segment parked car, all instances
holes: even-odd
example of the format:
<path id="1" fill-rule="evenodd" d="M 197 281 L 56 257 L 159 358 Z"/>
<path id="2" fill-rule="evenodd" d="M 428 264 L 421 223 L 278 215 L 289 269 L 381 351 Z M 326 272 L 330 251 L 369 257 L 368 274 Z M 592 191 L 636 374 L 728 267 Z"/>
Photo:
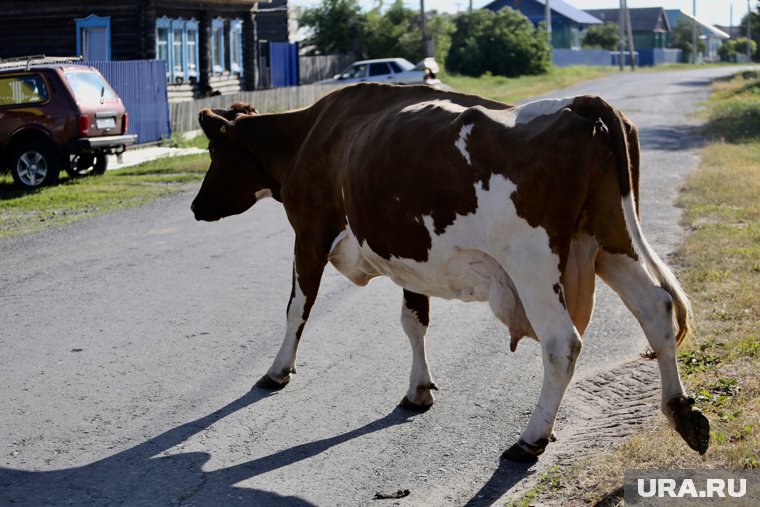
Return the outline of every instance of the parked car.
<path id="1" fill-rule="evenodd" d="M 439 71 L 439 66 L 433 58 L 426 58 L 416 65 L 403 58 L 386 58 L 382 59 L 363 60 L 355 62 L 340 74 L 335 75 L 333 79 L 324 81 L 324 83 L 333 83 L 380 82 L 400 84 L 423 84 L 436 85 L 441 82 L 436 76 Z"/>
<path id="2" fill-rule="evenodd" d="M 10 171 L 16 184 L 24 188 L 36 188 L 56 182 L 62 168 L 72 176 L 81 176 L 89 174 L 103 174 L 107 167 L 107 154 L 119 154 L 136 141 L 136 135 L 128 135 L 128 115 L 121 100 L 97 69 L 85 65 L 62 63 L 39 63 L 29 60 L 22 63 L 0 63 L 0 164 L 2 169 Z"/>

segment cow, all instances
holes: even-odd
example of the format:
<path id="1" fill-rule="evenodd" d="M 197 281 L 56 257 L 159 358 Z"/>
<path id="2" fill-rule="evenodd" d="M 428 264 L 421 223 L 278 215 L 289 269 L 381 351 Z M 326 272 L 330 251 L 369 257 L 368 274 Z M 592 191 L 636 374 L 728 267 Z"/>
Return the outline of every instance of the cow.
<path id="1" fill-rule="evenodd" d="M 282 203 L 295 233 L 294 259 L 285 338 L 269 370 L 255 385 L 267 389 L 283 388 L 295 372 L 297 348 L 328 262 L 355 284 L 363 286 L 376 276 L 387 276 L 403 289 L 401 324 L 410 341 L 413 354 L 409 388 L 399 405 L 423 412 L 433 404 L 436 385 L 427 364 L 425 343 L 431 297 L 488 302 L 495 316 L 509 328 L 511 351 L 523 336 L 540 341 L 543 364 L 543 382 L 537 405 L 520 437 L 501 457 L 519 461 L 535 460 L 554 439 L 553 426 L 582 345 L 581 338 L 592 316 L 596 274 L 616 292 L 640 323 L 661 371 L 663 413 L 692 449 L 704 454 L 709 446 L 709 422 L 685 392 L 677 370 L 676 348 L 690 333 L 690 303 L 674 275 L 645 240 L 638 217 L 639 151 L 638 130 L 624 115 L 599 97 L 581 96 L 512 106 L 470 95 L 419 86 L 360 84 L 333 92 L 306 109 L 262 115 L 249 105 L 237 103 L 227 110 L 202 109 L 198 121 L 209 140 L 210 166 L 191 208 L 197 220 L 210 221 L 245 212 L 258 201 L 270 197 Z"/>

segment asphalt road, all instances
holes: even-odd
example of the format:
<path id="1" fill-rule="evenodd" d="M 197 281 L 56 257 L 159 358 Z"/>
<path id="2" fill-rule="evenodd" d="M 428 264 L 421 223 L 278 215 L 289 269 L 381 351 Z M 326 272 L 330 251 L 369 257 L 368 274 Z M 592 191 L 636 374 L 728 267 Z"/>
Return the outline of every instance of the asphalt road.
<path id="1" fill-rule="evenodd" d="M 269 366 L 283 337 L 290 279 L 293 236 L 280 205 L 269 199 L 245 214 L 212 224 L 195 222 L 188 208 L 193 195 L 186 195 L 0 244 L 0 316 L 0 504 L 28 505 L 465 505 L 489 505 L 524 478 L 550 464 L 546 459 L 530 469 L 500 465 L 499 455 L 522 431 L 537 398 L 541 377 L 539 345 L 523 340 L 516 353 L 508 353 L 508 333 L 484 305 L 434 300 L 428 341 L 431 370 L 440 387 L 434 408 L 417 416 L 395 408 L 406 391 L 412 354 L 399 322 L 402 290 L 383 278 L 364 288 L 354 287 L 330 266 L 300 346 L 297 375 L 285 390 L 272 394 L 250 388 Z M 684 175 L 696 166 L 700 142 L 693 113 L 708 96 L 710 78 L 732 72 L 725 68 L 694 71 L 625 73 L 563 91 L 556 96 L 590 93 L 602 95 L 632 118 L 642 131 L 642 216 L 645 233 L 662 255 L 672 250 L 683 237 L 672 202 Z M 605 287 L 601 292 L 576 375 L 581 379 L 635 359 L 646 345 L 635 321 Z M 411 490 L 403 500 L 373 500 L 376 491 Z M 563 410 L 558 426 L 559 447 L 568 425 Z"/>

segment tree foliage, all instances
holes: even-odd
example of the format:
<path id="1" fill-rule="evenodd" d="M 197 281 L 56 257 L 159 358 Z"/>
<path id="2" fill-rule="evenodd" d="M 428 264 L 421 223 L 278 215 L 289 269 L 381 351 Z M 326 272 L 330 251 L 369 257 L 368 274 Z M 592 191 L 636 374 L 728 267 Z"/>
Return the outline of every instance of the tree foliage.
<path id="1" fill-rule="evenodd" d="M 755 44 L 752 47 L 753 60 L 757 61 L 758 57 L 758 47 L 760 47 L 760 6 L 757 6 L 755 10 L 750 12 L 743 17 L 739 27 L 739 32 L 745 39 L 747 36 L 747 16 L 750 16 L 750 37 Z M 744 48 L 746 52 L 746 44 Z"/>
<path id="2" fill-rule="evenodd" d="M 747 55 L 747 47 L 748 39 L 745 37 L 741 37 L 734 40 L 725 40 L 718 50 L 718 54 L 721 60 L 725 62 L 736 62 L 738 55 Z M 750 40 L 750 54 L 755 54 L 757 51 L 757 44 L 755 40 Z"/>
<path id="3" fill-rule="evenodd" d="M 691 54 L 692 50 L 693 32 L 693 24 L 691 20 L 683 18 L 681 18 L 671 32 L 669 45 L 671 48 L 680 49 L 685 53 Z M 706 52 L 706 46 L 704 41 L 698 37 L 697 42 L 697 52 Z M 698 35 L 702 32 L 698 31 Z"/>
<path id="4" fill-rule="evenodd" d="M 452 36 L 452 43 L 446 63 L 447 69 L 452 72 L 477 77 L 486 73 L 511 77 L 527 74 L 539 74 L 547 72 L 551 63 L 551 51 L 544 32 L 536 29 L 526 16 L 510 8 L 504 8 L 497 12 L 481 9 L 459 15 L 455 20 L 455 30 Z"/>
<path id="5" fill-rule="evenodd" d="M 395 0 L 388 8 L 375 7 L 365 14 L 361 12 L 357 0 L 322 0 L 322 4 L 316 8 L 305 9 L 300 21 L 302 25 L 310 27 L 313 35 L 305 40 L 303 45 L 310 46 L 312 54 L 345 53 L 354 53 L 357 57 L 368 58 L 403 57 L 415 63 L 426 56 L 418 11 L 405 7 L 403 0 Z M 454 26 L 450 16 L 432 11 L 426 13 L 427 33 L 435 42 L 435 57 L 439 62 L 443 62 L 448 51 Z"/>
<path id="6" fill-rule="evenodd" d="M 603 49 L 614 51 L 619 50 L 620 32 L 620 25 L 613 22 L 596 25 L 593 25 L 586 30 L 582 42 L 582 48 Z"/>
<path id="7" fill-rule="evenodd" d="M 358 0 L 322 0 L 321 4 L 313 8 L 304 9 L 300 20 L 302 25 L 310 27 L 312 33 L 302 42 L 305 46 L 310 48 L 309 53 L 314 54 L 349 53 L 355 51 L 360 41 L 364 19 Z"/>

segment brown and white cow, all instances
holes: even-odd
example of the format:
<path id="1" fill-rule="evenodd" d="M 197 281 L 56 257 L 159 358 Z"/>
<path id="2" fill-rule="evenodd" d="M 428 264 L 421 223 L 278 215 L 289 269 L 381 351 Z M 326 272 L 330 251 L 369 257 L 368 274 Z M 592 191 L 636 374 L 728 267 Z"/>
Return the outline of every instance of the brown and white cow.
<path id="1" fill-rule="evenodd" d="M 551 438 L 559 406 L 572 374 L 593 309 L 595 274 L 613 288 L 638 319 L 659 362 L 662 384 L 662 410 L 691 447 L 704 454 L 709 444 L 709 422 L 686 395 L 680 380 L 675 355 L 676 346 L 689 334 L 689 302 L 672 273 L 648 245 L 640 229 L 637 212 L 639 150 L 637 130 L 624 116 L 598 97 L 585 96 L 510 106 L 477 97 L 427 88 L 366 84 L 341 89 L 300 111 L 260 115 L 247 105 L 235 104 L 229 111 L 203 109 L 199 121 L 210 142 L 211 165 L 192 207 L 196 219 L 209 221 L 244 212 L 259 200 L 270 196 L 282 203 L 295 232 L 295 257 L 285 339 L 269 371 L 256 385 L 268 388 L 284 387 L 295 371 L 297 345 L 317 294 L 324 267 L 329 262 L 354 283 L 365 286 L 375 276 L 386 275 L 403 288 L 401 323 L 411 343 L 413 358 L 409 389 L 400 404 L 421 411 L 432 406 L 436 387 L 427 364 L 425 348 L 430 296 L 467 301 L 488 301 L 495 315 L 510 328 L 512 351 L 524 335 L 541 341 L 544 376 L 538 403 L 520 439 L 503 454 L 509 459 L 530 460 L 542 453 Z"/>

